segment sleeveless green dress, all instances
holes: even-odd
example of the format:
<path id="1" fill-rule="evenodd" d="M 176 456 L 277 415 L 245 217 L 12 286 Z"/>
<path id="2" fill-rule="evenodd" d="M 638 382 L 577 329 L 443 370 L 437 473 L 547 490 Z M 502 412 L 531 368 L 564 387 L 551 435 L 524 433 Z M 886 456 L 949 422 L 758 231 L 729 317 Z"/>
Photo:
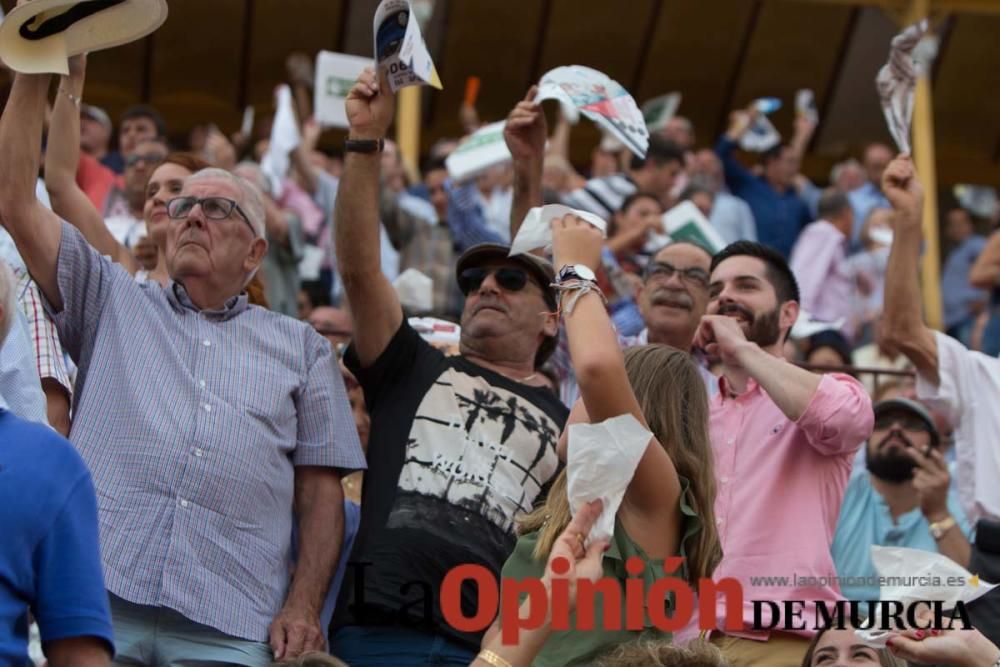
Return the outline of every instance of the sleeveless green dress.
<path id="1" fill-rule="evenodd" d="M 638 556 L 647 564 L 640 577 L 644 580 L 643 590 L 647 592 L 656 580 L 667 576 L 687 578 L 686 561 L 676 573 L 665 573 L 662 561 L 653 563 L 637 543 L 633 541 L 616 517 L 614 533 L 609 550 L 603 555 L 603 576 L 618 579 L 622 592 L 620 630 L 602 628 L 604 615 L 603 594 L 595 594 L 594 629 L 586 631 L 570 630 L 553 632 L 542 650 L 532 663 L 533 667 L 566 667 L 572 665 L 590 665 L 620 644 L 633 641 L 640 637 L 648 637 L 670 642 L 671 634 L 656 629 L 646 613 L 643 631 L 630 631 L 625 629 L 625 581 L 629 576 L 624 566 L 629 557 Z M 542 578 L 546 562 L 535 560 L 532 555 L 539 535 L 537 531 L 521 536 L 502 570 L 502 580 L 513 579 Z M 696 514 L 689 480 L 681 476 L 680 508 L 682 521 L 678 555 L 686 558 L 689 545 L 702 528 L 701 518 Z M 674 604 L 672 599 L 667 599 L 667 614 L 673 614 Z M 576 611 L 570 614 L 570 629 L 576 626 Z"/>

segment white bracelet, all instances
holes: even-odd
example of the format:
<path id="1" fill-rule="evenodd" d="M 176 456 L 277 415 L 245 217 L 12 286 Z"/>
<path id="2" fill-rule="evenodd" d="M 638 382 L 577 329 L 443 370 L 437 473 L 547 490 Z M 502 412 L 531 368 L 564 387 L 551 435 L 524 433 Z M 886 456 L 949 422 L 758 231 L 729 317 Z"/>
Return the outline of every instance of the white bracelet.
<path id="1" fill-rule="evenodd" d="M 566 315 L 571 315 L 577 303 L 581 297 L 589 292 L 594 292 L 600 296 L 606 306 L 607 300 L 603 293 L 595 281 L 581 279 L 557 283 L 552 283 L 552 287 L 559 293 L 560 312 Z M 574 292 L 567 306 L 562 305 L 568 292 Z"/>
<path id="2" fill-rule="evenodd" d="M 59 88 L 59 92 L 61 92 L 79 109 L 81 106 L 82 102 L 81 98 L 73 94 L 67 90 L 63 88 Z"/>

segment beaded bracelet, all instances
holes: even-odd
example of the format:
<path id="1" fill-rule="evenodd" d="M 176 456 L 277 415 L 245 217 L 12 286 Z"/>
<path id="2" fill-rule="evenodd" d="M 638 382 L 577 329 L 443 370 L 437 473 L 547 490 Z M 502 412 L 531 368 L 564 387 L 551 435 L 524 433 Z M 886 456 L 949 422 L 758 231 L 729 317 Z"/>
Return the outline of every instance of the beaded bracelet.
<path id="1" fill-rule="evenodd" d="M 565 315 L 571 315 L 579 298 L 589 292 L 594 292 L 600 296 L 606 306 L 607 300 L 595 281 L 578 279 L 557 283 L 552 283 L 551 286 L 559 293 L 560 313 L 565 313 Z M 573 292 L 572 296 L 568 304 L 564 307 L 563 303 L 568 293 Z"/>

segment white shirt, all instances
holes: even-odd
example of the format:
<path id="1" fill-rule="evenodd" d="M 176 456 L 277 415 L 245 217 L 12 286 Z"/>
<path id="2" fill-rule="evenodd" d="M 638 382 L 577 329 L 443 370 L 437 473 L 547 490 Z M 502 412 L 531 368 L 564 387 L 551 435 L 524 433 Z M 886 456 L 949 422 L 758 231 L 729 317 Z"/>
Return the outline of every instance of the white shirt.
<path id="1" fill-rule="evenodd" d="M 934 332 L 938 350 L 939 385 L 935 385 L 918 373 L 917 384 L 917 398 L 933 403 L 935 407 L 943 411 L 955 426 L 955 442 L 957 461 L 957 479 L 960 498 L 970 523 L 982 518 L 1000 519 L 1000 440 L 1000 409 L 1000 359 L 969 350 L 956 340 L 939 332 Z"/>

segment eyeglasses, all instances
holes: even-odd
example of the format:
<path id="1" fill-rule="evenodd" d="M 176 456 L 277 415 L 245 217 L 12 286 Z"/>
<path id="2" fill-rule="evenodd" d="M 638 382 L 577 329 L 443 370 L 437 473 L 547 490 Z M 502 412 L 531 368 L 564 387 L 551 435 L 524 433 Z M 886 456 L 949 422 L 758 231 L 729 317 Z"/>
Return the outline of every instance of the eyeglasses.
<path id="1" fill-rule="evenodd" d="M 235 209 L 256 234 L 257 233 L 246 214 L 234 200 L 222 197 L 212 197 L 200 198 L 188 196 L 173 198 L 167 202 L 167 215 L 173 219 L 182 219 L 187 217 L 196 205 L 201 205 L 202 211 L 207 219 L 214 220 L 224 220 L 229 218 Z"/>
<path id="2" fill-rule="evenodd" d="M 653 261 L 646 266 L 645 279 L 648 282 L 651 278 L 659 276 L 668 279 L 678 272 L 682 281 L 692 286 L 704 289 L 707 288 L 709 281 L 709 276 L 707 272 L 702 269 L 697 267 L 693 267 L 685 269 L 679 269 L 671 264 L 665 262 Z"/>
<path id="3" fill-rule="evenodd" d="M 133 167 L 142 161 L 148 165 L 157 165 L 163 162 L 166 157 L 166 155 L 158 153 L 144 155 L 138 154 L 134 154 L 128 157 L 125 161 L 125 167 Z"/>
<path id="4" fill-rule="evenodd" d="M 927 431 L 928 427 L 925 421 L 921 418 L 915 415 L 890 414 L 879 415 L 875 420 L 874 427 L 875 430 L 889 430 L 894 424 L 898 423 L 904 430 L 914 432 Z"/>
<path id="5" fill-rule="evenodd" d="M 478 290 L 489 275 L 494 275 L 498 285 L 506 291 L 515 292 L 522 290 L 526 286 L 528 279 L 527 273 L 524 269 L 513 267 L 503 267 L 492 269 L 478 267 L 464 269 L 458 277 L 459 288 L 466 297 L 472 292 Z"/>

